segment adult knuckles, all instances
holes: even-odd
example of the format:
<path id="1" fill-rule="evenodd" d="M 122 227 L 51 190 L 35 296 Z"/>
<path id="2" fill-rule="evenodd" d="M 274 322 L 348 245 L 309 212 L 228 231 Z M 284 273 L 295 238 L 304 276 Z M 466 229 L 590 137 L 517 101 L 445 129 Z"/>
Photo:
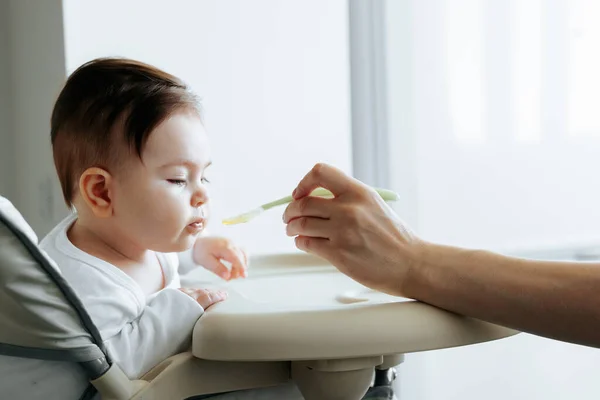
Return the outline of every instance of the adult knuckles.
<path id="1" fill-rule="evenodd" d="M 296 246 L 301 249 L 306 251 L 311 250 L 312 247 L 310 238 L 306 237 L 296 237 L 295 242 L 296 240 Z"/>
<path id="2" fill-rule="evenodd" d="M 302 217 L 298 219 L 299 228 L 301 231 L 301 232 L 306 230 L 308 225 L 308 218 L 304 217 Z"/>
<path id="3" fill-rule="evenodd" d="M 309 201 L 311 200 L 310 196 L 307 196 L 297 201 L 297 205 L 298 213 L 300 216 L 305 214 L 307 211 L 309 207 Z"/>
<path id="4" fill-rule="evenodd" d="M 328 166 L 324 163 L 318 162 L 320 163 L 315 164 L 311 171 L 313 176 L 316 178 L 321 178 L 323 174 L 323 170 Z"/>
<path id="5" fill-rule="evenodd" d="M 363 218 L 364 214 L 362 210 L 358 206 L 354 204 L 349 204 L 342 208 L 343 215 L 348 224 L 354 227 L 358 225 Z"/>

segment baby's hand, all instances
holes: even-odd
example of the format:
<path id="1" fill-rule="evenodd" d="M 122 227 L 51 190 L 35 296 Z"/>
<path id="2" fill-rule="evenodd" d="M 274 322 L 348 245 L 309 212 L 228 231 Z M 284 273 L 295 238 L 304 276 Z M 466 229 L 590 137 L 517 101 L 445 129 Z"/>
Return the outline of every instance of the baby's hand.
<path id="1" fill-rule="evenodd" d="M 203 308 L 205 310 L 214 304 L 220 302 L 224 300 L 228 297 L 227 292 L 221 290 L 207 289 L 181 288 L 179 290 L 188 295 L 198 302 Z"/>
<path id="2" fill-rule="evenodd" d="M 226 280 L 234 279 L 247 276 L 247 266 L 248 262 L 246 252 L 232 243 L 229 239 L 221 237 L 199 237 L 194 244 L 193 253 L 193 258 L 196 263 L 211 271 L 222 278 Z M 224 265 L 221 260 L 231 263 L 231 271 Z"/>

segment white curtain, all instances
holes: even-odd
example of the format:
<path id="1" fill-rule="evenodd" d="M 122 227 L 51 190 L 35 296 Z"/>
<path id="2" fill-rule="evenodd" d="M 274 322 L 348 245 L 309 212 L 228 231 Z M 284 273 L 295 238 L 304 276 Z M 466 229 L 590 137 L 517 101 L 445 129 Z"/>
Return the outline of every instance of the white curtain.
<path id="1" fill-rule="evenodd" d="M 410 199 L 401 210 L 426 238 L 449 243 L 506 250 L 533 249 L 600 242 L 600 183 L 596 181 L 600 166 L 600 2 L 589 0 L 408 0 L 387 2 L 387 61 L 391 92 L 389 98 L 392 185 Z"/>

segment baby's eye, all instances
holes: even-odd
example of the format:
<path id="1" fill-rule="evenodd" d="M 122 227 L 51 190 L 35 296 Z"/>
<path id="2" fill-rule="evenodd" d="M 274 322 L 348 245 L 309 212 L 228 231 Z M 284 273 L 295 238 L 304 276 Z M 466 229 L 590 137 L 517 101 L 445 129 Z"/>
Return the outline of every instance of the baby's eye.
<path id="1" fill-rule="evenodd" d="M 202 176 L 201 181 L 202 183 L 206 184 L 210 183 L 210 182 L 207 178 L 203 177 Z"/>
<path id="2" fill-rule="evenodd" d="M 175 185 L 180 186 L 184 186 L 186 185 L 186 181 L 181 179 L 167 179 L 168 182 Z"/>

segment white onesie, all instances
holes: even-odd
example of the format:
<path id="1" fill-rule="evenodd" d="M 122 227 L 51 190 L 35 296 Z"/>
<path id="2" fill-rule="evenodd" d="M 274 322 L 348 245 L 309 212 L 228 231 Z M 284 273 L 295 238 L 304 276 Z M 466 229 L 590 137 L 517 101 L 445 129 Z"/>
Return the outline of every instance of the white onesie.
<path id="1" fill-rule="evenodd" d="M 178 272 L 178 258 L 176 254 L 157 254 L 165 277 L 165 288 L 147 298 L 134 280 L 114 265 L 86 253 L 74 246 L 67 237 L 67 231 L 77 218 L 76 214 L 72 214 L 55 227 L 41 242 L 40 246 L 58 265 L 64 277 L 78 295 L 99 331 L 110 356 L 121 368 L 130 379 L 137 379 L 160 362 L 171 356 L 183 351 L 190 346 L 193 327 L 205 310 L 192 298 L 178 290 L 180 283 Z"/>
<path id="2" fill-rule="evenodd" d="M 64 277 L 78 295 L 99 331 L 110 356 L 121 368 L 130 379 L 138 379 L 155 365 L 171 356 L 186 350 L 190 346 L 193 327 L 204 311 L 200 305 L 190 297 L 178 290 L 180 283 L 178 271 L 179 260 L 177 254 L 157 254 L 165 276 L 165 288 L 147 298 L 135 281 L 118 268 L 75 247 L 68 239 L 67 231 L 77 218 L 74 213 L 56 226 L 41 242 L 40 246 L 58 265 Z M 303 398 L 294 384 L 285 384 L 279 386 L 221 394 L 210 399 L 221 400 L 269 400 L 280 399 L 299 400 Z M 191 260 L 190 252 L 182 254 L 185 261 Z"/>

